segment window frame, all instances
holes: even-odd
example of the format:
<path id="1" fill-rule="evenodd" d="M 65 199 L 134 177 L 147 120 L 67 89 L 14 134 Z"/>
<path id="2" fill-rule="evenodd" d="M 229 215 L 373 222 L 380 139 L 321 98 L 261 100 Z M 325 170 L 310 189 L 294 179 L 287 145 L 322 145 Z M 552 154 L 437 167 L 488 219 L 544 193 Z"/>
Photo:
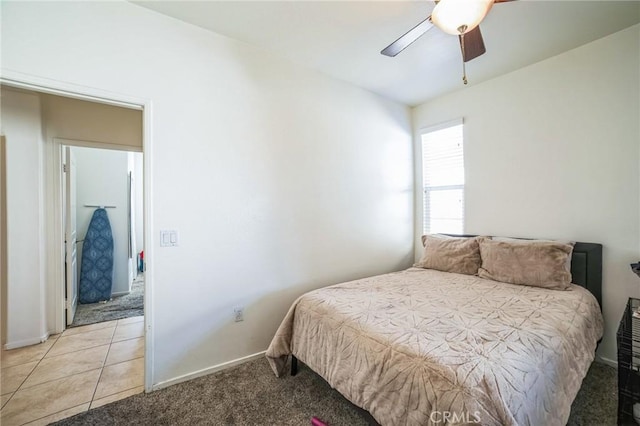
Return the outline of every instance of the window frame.
<path id="1" fill-rule="evenodd" d="M 453 190 L 462 190 L 462 213 L 460 234 L 464 234 L 466 226 L 465 204 L 466 204 L 465 188 L 466 184 L 466 172 L 464 176 L 464 183 L 460 184 L 429 186 L 425 185 L 424 180 L 424 160 L 423 139 L 424 135 L 457 126 L 461 126 L 462 136 L 462 165 L 464 172 L 465 170 L 464 118 L 457 119 L 422 128 L 419 131 L 419 148 L 420 152 L 419 159 L 419 174 L 418 179 L 421 189 L 421 201 L 420 205 L 422 210 L 420 220 L 420 233 L 417 237 L 419 240 L 425 233 L 432 233 L 430 222 L 431 217 L 427 218 L 427 212 L 431 211 L 429 203 L 429 198 L 428 193 L 433 193 L 434 191 Z"/>

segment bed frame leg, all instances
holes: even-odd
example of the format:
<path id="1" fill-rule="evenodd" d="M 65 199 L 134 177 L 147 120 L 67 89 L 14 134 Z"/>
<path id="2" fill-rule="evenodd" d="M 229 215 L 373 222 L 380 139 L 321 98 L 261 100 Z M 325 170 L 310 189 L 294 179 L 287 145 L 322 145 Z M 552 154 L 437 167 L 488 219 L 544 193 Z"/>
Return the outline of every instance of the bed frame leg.
<path id="1" fill-rule="evenodd" d="M 298 370 L 298 359 L 293 355 L 291 355 L 291 376 L 295 376 L 297 374 Z"/>

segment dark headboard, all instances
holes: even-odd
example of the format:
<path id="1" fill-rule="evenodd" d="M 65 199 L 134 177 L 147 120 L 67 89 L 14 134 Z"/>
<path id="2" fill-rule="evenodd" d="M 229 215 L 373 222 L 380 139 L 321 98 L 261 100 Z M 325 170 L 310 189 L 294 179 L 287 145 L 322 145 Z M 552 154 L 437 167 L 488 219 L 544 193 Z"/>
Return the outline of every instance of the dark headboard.
<path id="1" fill-rule="evenodd" d="M 571 265 L 572 282 L 587 289 L 594 295 L 602 310 L 602 255 L 603 245 L 595 243 L 576 242 L 574 248 L 572 256 Z M 446 234 L 446 235 L 462 237 L 473 237 L 477 235 L 466 235 Z"/>
<path id="2" fill-rule="evenodd" d="M 591 292 L 596 298 L 602 310 L 602 252 L 603 248 L 602 244 L 577 242 L 574 247 L 571 264 L 572 282 L 585 288 Z"/>

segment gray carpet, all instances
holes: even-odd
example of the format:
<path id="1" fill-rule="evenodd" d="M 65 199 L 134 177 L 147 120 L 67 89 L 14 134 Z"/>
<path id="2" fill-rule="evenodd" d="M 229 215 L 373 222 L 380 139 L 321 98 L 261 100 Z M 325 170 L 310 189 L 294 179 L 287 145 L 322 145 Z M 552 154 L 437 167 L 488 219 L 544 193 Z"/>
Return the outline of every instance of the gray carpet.
<path id="1" fill-rule="evenodd" d="M 72 324 L 67 327 L 75 327 L 102 322 L 143 315 L 144 278 L 144 274 L 140 274 L 133 280 L 132 289 L 129 294 L 112 298 L 110 301 L 100 303 L 84 304 L 79 304 Z"/>
<path id="2" fill-rule="evenodd" d="M 312 416 L 317 416 L 331 426 L 364 426 L 372 424 L 368 415 L 352 405 L 322 379 L 301 364 L 297 377 L 288 376 L 278 379 L 273 375 L 265 359 L 261 358 L 228 370 L 183 383 L 149 394 L 141 394 L 94 409 L 56 423 L 63 426 L 88 425 L 277 425 L 309 425 Z M 616 425 L 616 369 L 600 364 L 593 364 L 573 405 L 569 425 L 573 426 L 584 425 Z"/>

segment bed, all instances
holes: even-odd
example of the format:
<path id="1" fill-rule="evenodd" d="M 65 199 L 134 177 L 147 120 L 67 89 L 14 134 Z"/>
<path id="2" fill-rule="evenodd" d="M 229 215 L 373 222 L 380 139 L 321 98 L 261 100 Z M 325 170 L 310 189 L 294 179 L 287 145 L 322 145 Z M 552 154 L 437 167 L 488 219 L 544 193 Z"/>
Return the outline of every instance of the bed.
<path id="1" fill-rule="evenodd" d="M 426 425 L 459 424 L 508 425 L 565 425 L 568 419 L 571 405 L 595 356 L 595 350 L 603 332 L 601 304 L 602 248 L 601 244 L 575 243 L 569 256 L 571 280 L 564 291 L 502 282 L 473 275 L 413 267 L 402 271 L 329 286 L 305 294 L 294 302 L 276 333 L 266 354 L 274 373 L 279 377 L 288 371 L 287 362 L 291 355 L 294 369 L 299 359 L 355 405 L 366 410 L 382 425 Z"/>

